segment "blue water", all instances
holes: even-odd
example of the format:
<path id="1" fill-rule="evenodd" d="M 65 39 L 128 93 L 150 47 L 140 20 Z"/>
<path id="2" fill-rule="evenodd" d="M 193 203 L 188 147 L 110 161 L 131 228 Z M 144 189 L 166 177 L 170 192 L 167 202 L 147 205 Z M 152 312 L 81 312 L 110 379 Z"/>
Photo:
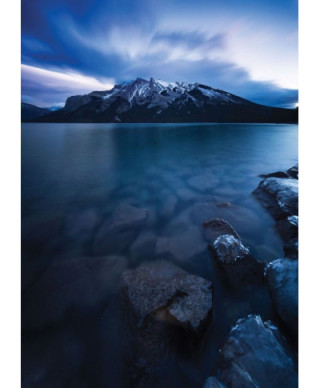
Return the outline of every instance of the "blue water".
<path id="1" fill-rule="evenodd" d="M 22 290 L 28 290 L 54 261 L 96 255 L 94 244 L 99 229 L 110 217 L 116 206 L 126 204 L 147 209 L 149 216 L 140 233 L 148 233 L 155 241 L 162 237 L 169 237 L 181 242 L 185 235 L 195 255 L 183 257 L 178 250 L 178 257 L 170 257 L 176 264 L 189 271 L 210 279 L 214 285 L 213 319 L 200 351 L 188 360 L 179 360 L 174 386 L 199 387 L 214 368 L 218 353 L 234 320 L 248 313 L 259 313 L 266 319 L 276 319 L 268 296 L 263 288 L 235 294 L 226 289 L 213 263 L 205 241 L 201 236 L 203 222 L 215 217 L 225 218 L 235 228 L 244 243 L 259 260 L 270 260 L 283 256 L 282 243 L 274 228 L 274 220 L 251 195 L 260 181 L 259 174 L 288 169 L 297 162 L 298 130 L 297 125 L 250 124 L 33 124 L 22 124 Z M 104 314 L 106 330 L 101 334 L 108 345 L 97 353 L 94 346 L 88 350 L 86 357 L 74 356 L 72 352 L 60 354 L 58 343 L 67 344 L 74 334 L 69 322 L 36 335 L 28 333 L 23 343 L 23 376 L 36 375 L 42 367 L 49 371 L 40 386 L 52 386 L 47 382 L 55 380 L 53 386 L 121 386 L 121 357 L 113 364 L 108 361 L 112 355 L 116 358 L 117 336 L 122 336 L 108 317 L 117 316 L 119 306 L 114 302 Z M 128 258 L 129 267 L 135 267 L 145 260 L 157 260 L 159 253 L 151 243 L 137 258 L 132 252 L 133 242 L 120 252 Z M 100 343 L 96 328 L 98 317 L 88 317 L 88 328 L 77 330 L 80 343 L 87 343 L 94 330 L 95 342 Z M 231 203 L 227 208 L 220 205 L 226 202 Z M 113 250 L 104 254 L 119 253 Z M 59 369 L 58 377 L 53 371 Z M 74 385 L 65 381 L 75 381 Z"/>

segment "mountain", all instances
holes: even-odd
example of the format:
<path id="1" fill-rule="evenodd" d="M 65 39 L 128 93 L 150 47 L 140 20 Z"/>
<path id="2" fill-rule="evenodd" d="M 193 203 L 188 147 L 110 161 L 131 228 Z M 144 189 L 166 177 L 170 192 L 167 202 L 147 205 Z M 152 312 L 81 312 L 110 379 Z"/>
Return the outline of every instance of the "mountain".
<path id="1" fill-rule="evenodd" d="M 26 103 L 21 103 L 21 121 L 31 121 L 47 114 L 51 111 L 50 110 L 46 108 L 42 108 Z"/>
<path id="2" fill-rule="evenodd" d="M 276 108 L 260 105 L 224 91 L 197 83 L 165 82 L 151 78 L 149 81 L 138 78 L 132 82 L 115 85 L 113 89 L 106 91 L 97 91 L 84 95 L 72 96 L 67 99 L 64 107 L 56 112 L 52 112 L 34 120 L 44 122 L 284 122 L 297 122 L 297 109 L 288 109 Z"/>

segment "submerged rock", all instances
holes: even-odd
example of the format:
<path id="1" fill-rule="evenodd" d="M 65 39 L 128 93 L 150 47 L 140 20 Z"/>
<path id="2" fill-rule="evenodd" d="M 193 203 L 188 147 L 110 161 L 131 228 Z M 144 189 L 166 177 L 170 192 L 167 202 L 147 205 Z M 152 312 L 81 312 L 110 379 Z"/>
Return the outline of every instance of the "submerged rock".
<path id="1" fill-rule="evenodd" d="M 97 232 L 93 246 L 93 250 L 94 254 L 99 254 L 122 253 L 135 239 L 141 227 L 146 221 L 148 217 L 148 211 L 145 209 L 132 206 L 128 204 L 122 204 L 115 209 L 110 220 L 106 221 Z"/>
<path id="2" fill-rule="evenodd" d="M 213 190 L 219 183 L 219 179 L 216 177 L 210 174 L 202 174 L 204 175 L 200 175 L 194 176 L 188 179 L 187 184 L 193 189 L 203 192 L 209 192 Z"/>
<path id="3" fill-rule="evenodd" d="M 276 310 L 283 321 L 290 330 L 292 334 L 297 335 L 298 333 L 298 262 L 294 260 L 285 259 L 278 259 L 270 263 L 266 269 L 265 273 L 267 285 L 269 291 Z"/>
<path id="4" fill-rule="evenodd" d="M 175 237 L 158 237 L 156 244 L 156 256 L 162 258 L 167 258 L 172 259 L 179 262 L 183 262 L 187 261 L 191 259 L 195 256 L 202 253 L 206 251 L 206 245 L 204 240 L 198 227 L 195 226 L 190 228 L 179 236 Z"/>
<path id="5" fill-rule="evenodd" d="M 255 197 L 259 199 L 264 207 L 268 209 L 275 219 L 276 218 L 278 220 L 285 217 L 299 214 L 298 213 L 298 180 L 291 178 L 286 179 L 280 178 L 267 178 L 262 180 L 258 186 L 253 193 Z"/>
<path id="6" fill-rule="evenodd" d="M 122 273 L 127 268 L 127 261 L 125 257 L 121 256 L 108 256 L 104 257 L 93 257 L 79 258 L 61 262 L 55 262 L 43 273 L 41 277 L 22 294 L 22 329 L 38 329 L 51 324 L 61 321 L 69 314 L 81 315 L 91 309 L 108 300 L 111 294 L 116 292 L 118 282 Z"/>
<path id="7" fill-rule="evenodd" d="M 219 372 L 218 376 L 222 383 L 228 388 L 293 388 L 298 386 L 298 381 L 296 365 L 294 357 L 291 353 L 284 339 L 280 334 L 277 328 L 269 322 L 263 322 L 260 316 L 255 316 L 249 315 L 247 318 L 238 320 L 236 324 L 232 329 L 229 337 L 221 352 L 219 363 Z"/>
<path id="8" fill-rule="evenodd" d="M 188 344 L 197 342 L 203 334 L 211 317 L 212 305 L 212 283 L 205 279 L 190 274 L 168 262 L 159 260 L 159 261 L 145 263 L 136 269 L 126 271 L 122 277 L 121 295 L 123 314 L 130 333 L 128 347 L 126 351 L 129 371 L 131 378 L 131 383 L 135 382 L 135 386 L 145 386 L 143 382 L 151 383 L 153 374 L 167 363 L 170 353 L 170 347 L 175 346 L 188 347 Z"/>
<path id="9" fill-rule="evenodd" d="M 223 234 L 216 239 L 210 247 L 213 253 L 213 255 L 222 269 L 230 286 L 238 286 L 244 284 L 258 283 L 263 281 L 263 274 L 265 263 L 257 261 L 250 253 L 249 249 L 245 247 L 239 238 L 229 234 Z"/>
<path id="10" fill-rule="evenodd" d="M 216 218 L 209 221 L 203 223 L 204 231 L 205 236 L 208 241 L 212 243 L 213 242 L 221 235 L 222 235 L 226 234 L 231 235 L 240 240 L 240 238 L 236 231 L 233 228 L 228 222 L 224 220 L 219 218 Z"/>

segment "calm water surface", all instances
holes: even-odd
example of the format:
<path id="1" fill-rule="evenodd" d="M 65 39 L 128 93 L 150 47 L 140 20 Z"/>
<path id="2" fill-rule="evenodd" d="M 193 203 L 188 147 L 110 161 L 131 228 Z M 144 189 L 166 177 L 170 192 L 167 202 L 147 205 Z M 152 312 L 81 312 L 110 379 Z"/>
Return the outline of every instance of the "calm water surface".
<path id="1" fill-rule="evenodd" d="M 269 297 L 263 287 L 235 292 L 226 288 L 207 250 L 207 244 L 202 235 L 202 222 L 218 216 L 229 221 L 258 260 L 270 260 L 283 256 L 282 243 L 273 227 L 274 221 L 251 194 L 261 180 L 258 175 L 289 168 L 297 162 L 298 129 L 296 125 L 244 124 L 34 124 L 22 124 L 22 291 L 30 289 L 53 262 L 85 256 L 120 253 L 128 258 L 128 267 L 134 267 L 146 260 L 156 260 L 162 256 L 190 272 L 210 279 L 214 285 L 213 319 L 200 350 L 188 358 L 178 354 L 174 366 L 167 366 L 175 371 L 171 379 L 172 386 L 199 387 L 215 368 L 218 352 L 235 320 L 249 313 L 260 313 L 264 318 L 276 320 Z M 122 333 L 118 302 L 115 297 L 103 310 L 95 311 L 82 322 L 71 319 L 36 333 L 23 334 L 22 367 L 24 386 L 45 387 L 121 387 L 123 383 L 121 354 L 119 344 Z M 96 252 L 95 243 L 99 227 L 109 220 L 115 207 L 126 204 L 147 209 L 149 217 L 136 238 L 147 235 L 156 244 L 147 244 L 137 257 L 133 250 L 134 242 L 110 251 Z M 171 237 L 176 243 L 174 255 L 157 251 L 156 240 L 164 237 Z M 187 253 L 183 246 L 187 239 L 189 248 Z M 220 205 L 229 201 L 230 207 Z"/>

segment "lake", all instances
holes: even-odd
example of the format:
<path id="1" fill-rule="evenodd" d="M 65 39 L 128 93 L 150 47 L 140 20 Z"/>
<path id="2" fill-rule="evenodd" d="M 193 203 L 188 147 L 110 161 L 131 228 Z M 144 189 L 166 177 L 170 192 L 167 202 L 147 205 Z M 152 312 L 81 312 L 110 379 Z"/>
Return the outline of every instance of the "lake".
<path id="1" fill-rule="evenodd" d="M 251 194 L 261 180 L 259 175 L 290 168 L 298 161 L 298 125 L 270 124 L 59 124 L 23 123 L 21 132 L 22 148 L 22 295 L 34 287 L 48 269 L 58 261 L 65 262 L 76 258 L 106 255 L 121 255 L 127 258 L 127 268 L 133 268 L 145 261 L 164 258 L 192 273 L 209 279 L 214 284 L 213 318 L 200 349 L 191 356 L 176 355 L 173 365 L 168 365 L 168 370 L 174 370 L 170 386 L 199 387 L 215 368 L 219 351 L 235 321 L 246 314 L 255 313 L 278 323 L 269 296 L 264 287 L 256 287 L 235 292 L 225 286 L 215 266 L 202 233 L 203 222 L 218 217 L 227 220 L 236 230 L 244 243 L 258 260 L 270 261 L 283 256 L 283 243 L 274 229 L 275 222 L 269 214 Z M 25 386 L 112 387 L 123 386 L 123 366 L 120 345 L 123 332 L 116 293 L 107 303 L 87 311 L 84 320 L 73 316 L 37 330 L 26 330 L 22 337 L 22 378 Z M 113 244 L 100 244 L 101 228 L 111 219 L 115 209 L 128 205 L 145 209 L 149 212 L 146 222 L 128 237 Z M 162 251 L 157 248 L 157 240 L 169 237 L 174 242 L 172 251 Z M 148 242 L 136 249 L 138 239 Z M 23 318 L 29 314 L 23 307 Z"/>

